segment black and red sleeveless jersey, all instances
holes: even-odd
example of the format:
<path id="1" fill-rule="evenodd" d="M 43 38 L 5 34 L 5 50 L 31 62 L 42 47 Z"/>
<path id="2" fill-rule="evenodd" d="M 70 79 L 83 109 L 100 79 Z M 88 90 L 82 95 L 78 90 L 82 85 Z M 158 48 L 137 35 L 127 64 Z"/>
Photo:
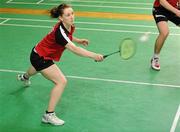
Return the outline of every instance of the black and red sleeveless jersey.
<path id="1" fill-rule="evenodd" d="M 178 8 L 177 6 L 178 0 L 167 0 L 167 2 L 173 6 L 173 7 Z M 159 0 L 155 0 L 154 3 L 154 7 L 160 7 L 161 6 Z"/>
<path id="2" fill-rule="evenodd" d="M 73 26 L 71 26 L 71 31 L 69 32 L 64 26 L 62 22 L 58 22 L 54 27 L 50 33 L 49 33 L 35 46 L 35 50 L 39 55 L 40 56 L 44 57 L 44 59 L 50 60 L 59 61 L 64 50 L 65 50 L 65 46 L 67 43 L 72 41 L 72 35 L 75 29 L 75 27 Z"/>

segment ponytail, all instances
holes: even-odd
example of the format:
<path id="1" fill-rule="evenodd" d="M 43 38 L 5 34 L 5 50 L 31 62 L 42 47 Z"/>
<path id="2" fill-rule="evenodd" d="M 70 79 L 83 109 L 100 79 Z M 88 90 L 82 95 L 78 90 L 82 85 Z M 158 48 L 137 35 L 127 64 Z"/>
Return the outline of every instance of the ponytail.
<path id="1" fill-rule="evenodd" d="M 51 9 L 50 12 L 50 16 L 53 18 L 58 18 L 59 16 L 59 12 L 57 7 L 55 7 Z"/>
<path id="2" fill-rule="evenodd" d="M 63 3 L 61 4 L 57 7 L 52 8 L 50 11 L 50 16 L 53 18 L 58 18 L 58 17 L 63 15 L 64 12 L 63 12 L 65 8 L 68 8 L 72 6 L 65 4 Z"/>

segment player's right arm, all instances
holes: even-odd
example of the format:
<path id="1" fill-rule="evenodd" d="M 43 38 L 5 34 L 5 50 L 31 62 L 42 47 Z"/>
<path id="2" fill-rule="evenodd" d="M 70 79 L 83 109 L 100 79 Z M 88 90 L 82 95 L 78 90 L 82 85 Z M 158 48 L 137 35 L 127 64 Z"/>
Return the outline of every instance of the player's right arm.
<path id="1" fill-rule="evenodd" d="M 71 42 L 67 43 L 65 46 L 67 49 L 80 56 L 91 58 L 97 61 L 102 61 L 103 59 L 103 55 L 92 52 L 85 49 L 77 46 Z"/>
<path id="2" fill-rule="evenodd" d="M 172 12 L 178 16 L 179 18 L 180 16 L 180 10 L 177 9 L 167 2 L 167 0 L 159 0 L 161 5 L 168 10 Z M 180 1 L 180 0 L 179 0 L 179 1 Z"/>

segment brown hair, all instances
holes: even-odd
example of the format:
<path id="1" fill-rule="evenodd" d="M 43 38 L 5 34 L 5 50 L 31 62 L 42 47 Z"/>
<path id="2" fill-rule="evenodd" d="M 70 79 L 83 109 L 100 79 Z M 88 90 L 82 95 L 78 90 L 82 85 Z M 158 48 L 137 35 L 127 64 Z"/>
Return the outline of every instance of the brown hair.
<path id="1" fill-rule="evenodd" d="M 52 8 L 50 11 L 50 16 L 53 18 L 58 18 L 58 17 L 63 15 L 64 12 L 63 12 L 65 8 L 67 8 L 72 7 L 70 5 L 63 3 L 61 4 L 57 7 Z"/>

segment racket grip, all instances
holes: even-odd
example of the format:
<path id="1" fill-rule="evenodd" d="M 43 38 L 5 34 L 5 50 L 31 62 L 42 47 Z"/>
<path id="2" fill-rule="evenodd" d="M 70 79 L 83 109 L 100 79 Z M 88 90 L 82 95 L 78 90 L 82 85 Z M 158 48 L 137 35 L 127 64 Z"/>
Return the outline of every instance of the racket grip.
<path id="1" fill-rule="evenodd" d="M 108 55 L 104 55 L 103 58 L 106 59 L 104 58 L 108 57 Z M 95 60 L 95 62 L 99 62 L 97 61 Z"/>
<path id="2" fill-rule="evenodd" d="M 108 55 L 104 55 L 103 58 L 106 59 L 104 58 L 108 57 Z"/>

